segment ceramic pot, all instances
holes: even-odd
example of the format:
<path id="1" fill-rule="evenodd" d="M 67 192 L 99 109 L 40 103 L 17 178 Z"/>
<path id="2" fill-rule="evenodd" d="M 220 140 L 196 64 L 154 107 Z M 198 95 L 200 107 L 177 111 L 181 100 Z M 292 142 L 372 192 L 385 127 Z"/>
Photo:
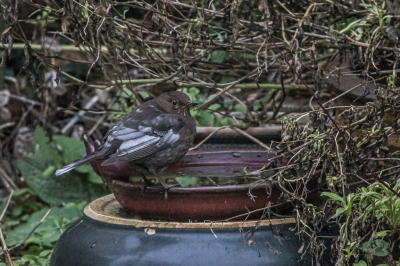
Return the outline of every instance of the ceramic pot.
<path id="1" fill-rule="evenodd" d="M 199 223 L 179 222 L 167 222 L 143 220 L 131 216 L 127 216 L 113 195 L 108 195 L 93 202 L 85 208 L 83 217 L 70 226 L 63 234 L 56 245 L 51 258 L 50 266 L 87 266 L 91 265 L 100 266 L 122 266 L 133 265 L 137 266 L 176 265 L 202 266 L 206 265 L 233 266 L 237 265 L 268 266 L 278 265 L 289 266 L 311 265 L 309 258 L 301 253 L 304 247 L 303 241 L 296 234 L 294 218 L 271 220 L 231 222 L 203 222 Z"/>

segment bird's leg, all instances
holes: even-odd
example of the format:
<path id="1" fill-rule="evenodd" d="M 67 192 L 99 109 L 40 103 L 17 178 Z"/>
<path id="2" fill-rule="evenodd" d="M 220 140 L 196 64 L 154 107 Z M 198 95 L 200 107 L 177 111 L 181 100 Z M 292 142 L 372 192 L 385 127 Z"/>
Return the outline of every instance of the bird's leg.
<path id="1" fill-rule="evenodd" d="M 148 179 L 147 178 L 143 173 L 141 173 L 144 183 L 141 187 L 142 192 L 143 191 L 149 186 L 154 186 L 154 183 L 152 182 Z"/>
<path id="2" fill-rule="evenodd" d="M 175 187 L 180 185 L 170 185 L 166 184 L 164 180 L 158 175 L 156 171 L 152 170 L 150 170 L 151 173 L 156 176 L 156 178 L 163 186 L 165 190 L 169 190 L 171 187 Z"/>
<path id="3" fill-rule="evenodd" d="M 153 173 L 156 177 L 158 181 L 162 184 L 165 190 L 169 190 L 172 186 L 168 186 L 170 185 L 166 184 L 165 181 L 159 176 L 158 175 L 155 171 Z"/>
<path id="4" fill-rule="evenodd" d="M 148 179 L 147 178 L 142 172 L 141 174 L 145 184 L 148 186 L 152 186 L 155 184 L 152 182 Z"/>
<path id="5" fill-rule="evenodd" d="M 165 191 L 165 200 L 169 199 L 168 198 L 168 190 L 172 187 L 178 186 L 176 185 L 170 185 L 166 184 L 162 178 L 158 176 L 158 174 L 154 171 L 153 173 L 156 177 L 158 181 L 162 184 L 165 190 L 164 193 Z"/>

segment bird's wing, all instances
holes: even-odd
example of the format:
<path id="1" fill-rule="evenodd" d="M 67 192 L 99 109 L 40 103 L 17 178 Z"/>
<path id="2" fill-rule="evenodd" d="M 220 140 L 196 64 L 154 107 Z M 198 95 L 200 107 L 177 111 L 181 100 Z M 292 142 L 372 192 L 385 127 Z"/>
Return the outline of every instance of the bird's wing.
<path id="1" fill-rule="evenodd" d="M 133 121 L 133 119 L 129 120 L 124 120 L 117 124 L 108 135 L 104 148 L 108 147 L 116 152 L 109 155 L 109 158 L 102 163 L 102 167 L 110 164 L 133 161 L 145 158 L 165 149 L 176 146 L 180 138 L 180 131 L 184 125 L 183 119 L 179 115 L 166 114 L 162 113 L 150 119 L 146 119 Z M 118 144 L 118 148 L 114 147 Z"/>

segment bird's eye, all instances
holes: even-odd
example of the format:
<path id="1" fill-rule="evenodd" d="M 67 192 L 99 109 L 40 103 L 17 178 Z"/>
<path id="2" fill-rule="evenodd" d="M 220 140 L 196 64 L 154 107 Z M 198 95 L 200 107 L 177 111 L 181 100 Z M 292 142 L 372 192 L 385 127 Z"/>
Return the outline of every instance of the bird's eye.
<path id="1" fill-rule="evenodd" d="M 175 105 L 179 104 L 178 103 L 176 100 L 172 100 L 172 104 Z"/>

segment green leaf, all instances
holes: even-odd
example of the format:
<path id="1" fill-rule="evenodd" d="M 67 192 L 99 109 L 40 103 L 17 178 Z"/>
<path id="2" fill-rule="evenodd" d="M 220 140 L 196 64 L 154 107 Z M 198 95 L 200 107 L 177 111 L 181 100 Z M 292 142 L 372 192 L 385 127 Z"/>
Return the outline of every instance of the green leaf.
<path id="1" fill-rule="evenodd" d="M 40 252 L 39 256 L 42 257 L 47 257 L 51 252 L 51 250 L 45 250 L 41 252 Z"/>
<path id="2" fill-rule="evenodd" d="M 198 126 L 213 126 L 214 124 L 214 114 L 208 111 L 202 111 L 198 113 L 196 119 L 197 117 Z"/>
<path id="3" fill-rule="evenodd" d="M 362 260 L 358 261 L 358 262 L 353 264 L 353 266 L 367 266 L 367 263 L 363 260 Z"/>
<path id="4" fill-rule="evenodd" d="M 214 62 L 221 63 L 225 62 L 229 57 L 228 53 L 225 51 L 213 51 L 211 54 L 211 58 L 212 58 Z"/>
<path id="5" fill-rule="evenodd" d="M 89 183 L 80 175 L 74 174 L 74 172 L 70 172 L 58 177 L 52 175 L 47 177 L 42 174 L 48 166 L 47 166 L 46 162 L 35 160 L 33 157 L 28 159 L 21 159 L 16 162 L 26 182 L 33 192 L 44 201 L 50 204 L 60 204 L 63 202 L 79 202 L 85 200 L 91 200 L 105 194 L 101 187 L 97 185 L 97 187 Z"/>
<path id="6" fill-rule="evenodd" d="M 82 209 L 77 207 L 79 206 L 75 204 L 60 208 L 56 207 L 52 208 L 50 212 L 46 218 L 40 226 L 36 229 L 34 234 L 27 240 L 27 243 L 32 243 L 45 246 L 52 247 L 58 239 L 64 230 L 60 231 L 55 225 L 55 220 L 63 218 L 65 222 L 64 225 L 66 230 L 67 225 L 81 217 L 82 213 Z M 23 242 L 24 240 L 45 215 L 49 208 L 44 208 L 32 214 L 26 223 L 16 226 L 12 231 L 8 232 L 5 236 L 7 245 L 10 246 Z"/>
<path id="7" fill-rule="evenodd" d="M 332 219 L 336 218 L 342 214 L 344 211 L 345 213 L 345 208 L 338 208 L 337 210 L 336 208 L 336 213 L 335 214 L 332 218 Z"/>
<path id="8" fill-rule="evenodd" d="M 381 231 L 376 233 L 376 236 L 381 237 L 382 237 L 386 236 L 389 231 L 390 233 L 390 230 L 384 230 L 386 231 Z"/>
<path id="9" fill-rule="evenodd" d="M 214 97 L 215 99 L 216 94 L 211 94 L 207 97 L 207 101 L 209 101 L 213 99 Z"/>
<path id="10" fill-rule="evenodd" d="M 184 176 L 186 177 L 176 177 L 175 180 L 183 187 L 194 187 L 199 186 L 200 179 L 197 177 L 190 177 Z"/>
<path id="11" fill-rule="evenodd" d="M 200 90 L 199 89 L 195 87 L 191 87 L 190 89 L 189 87 L 188 93 L 191 100 L 196 100 L 196 102 L 199 98 L 198 96 L 200 92 Z"/>
<path id="12" fill-rule="evenodd" d="M 215 125 L 216 126 L 226 126 L 231 125 L 233 124 L 230 118 L 226 117 L 224 118 L 219 120 Z"/>
<path id="13" fill-rule="evenodd" d="M 43 161 L 52 162 L 58 165 L 62 162 L 62 158 L 55 148 L 51 145 L 49 137 L 46 136 L 46 133 L 41 127 L 37 126 L 35 132 L 35 154 L 33 158 L 34 158 L 38 161 Z"/>
<path id="14" fill-rule="evenodd" d="M 28 188 L 22 188 L 17 190 L 16 190 L 13 195 L 13 198 L 17 198 L 26 194 L 31 193 L 31 190 Z"/>
<path id="15" fill-rule="evenodd" d="M 212 105 L 208 107 L 208 109 L 214 111 L 220 108 L 222 106 L 219 104 L 212 104 Z"/>
<path id="16" fill-rule="evenodd" d="M 93 171 L 91 171 L 90 173 L 89 171 L 88 179 L 91 183 L 96 184 L 103 184 L 103 182 L 100 176 L 98 175 Z"/>
<path id="17" fill-rule="evenodd" d="M 364 242 L 362 245 L 362 251 L 367 252 L 369 252 L 369 247 L 368 249 L 369 245 L 369 242 L 367 241 L 368 242 Z"/>
<path id="18" fill-rule="evenodd" d="M 142 97 L 142 98 L 146 99 L 145 98 L 149 97 L 149 94 L 147 92 L 143 91 L 139 91 L 139 93 Z"/>
<path id="19" fill-rule="evenodd" d="M 53 146 L 49 139 L 42 128 L 38 127 L 35 132 L 36 150 L 34 157 L 27 159 L 21 159 L 16 162 L 23 176 L 31 190 L 45 202 L 56 205 L 65 202 L 75 202 L 88 201 L 103 195 L 106 193 L 99 184 L 99 179 L 94 176 L 95 174 L 89 165 L 82 166 L 57 178 L 54 174 L 55 170 L 64 164 L 72 162 L 85 156 L 86 155 L 85 148 L 81 141 L 63 136 L 53 136 L 53 139 L 58 146 L 62 148 L 63 159 L 60 154 Z M 89 173 L 90 174 L 83 175 L 76 172 Z M 87 179 L 88 175 L 91 184 Z"/>
<path id="20" fill-rule="evenodd" d="M 341 201 L 339 202 L 345 203 L 342 197 L 341 196 L 331 192 L 323 192 L 322 191 L 321 196 L 325 196 L 329 197 L 334 200 L 337 201 Z"/>
<path id="21" fill-rule="evenodd" d="M 198 110 L 191 109 L 190 112 L 190 113 L 192 117 L 196 117 L 198 112 Z"/>
<path id="22" fill-rule="evenodd" d="M 13 217 L 17 217 L 21 215 L 22 213 L 23 208 L 22 207 L 21 205 L 17 205 L 12 208 L 12 212 L 11 214 Z"/>
<path id="23" fill-rule="evenodd" d="M 236 111 L 243 113 L 246 113 L 247 111 L 247 107 L 242 104 L 236 104 L 234 107 Z"/>
<path id="24" fill-rule="evenodd" d="M 375 241 L 376 247 L 374 251 L 374 255 L 381 257 L 387 256 L 388 252 L 389 243 L 383 240 L 379 239 L 378 239 L 376 240 Z"/>
<path id="25" fill-rule="evenodd" d="M 47 167 L 43 172 L 43 177 L 48 177 L 53 174 L 55 173 L 56 169 L 57 168 L 53 165 L 51 165 Z"/>
<path id="26" fill-rule="evenodd" d="M 78 159 L 80 159 L 86 156 L 86 153 L 84 145 L 81 141 L 74 138 L 71 138 L 59 135 L 55 135 L 57 136 L 53 136 L 53 140 L 59 145 L 61 146 L 64 159 L 65 163 L 71 163 Z"/>
<path id="27" fill-rule="evenodd" d="M 257 111 L 262 107 L 259 101 L 258 101 L 254 103 L 253 106 L 253 111 Z"/>

